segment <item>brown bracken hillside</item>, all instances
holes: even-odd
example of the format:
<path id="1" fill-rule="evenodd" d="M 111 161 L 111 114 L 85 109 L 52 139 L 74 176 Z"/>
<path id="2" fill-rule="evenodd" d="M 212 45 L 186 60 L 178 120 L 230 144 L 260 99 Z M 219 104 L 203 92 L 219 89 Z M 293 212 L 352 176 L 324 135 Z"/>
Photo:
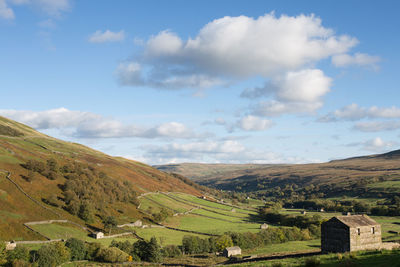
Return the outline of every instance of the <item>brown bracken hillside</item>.
<path id="1" fill-rule="evenodd" d="M 53 219 L 68 219 L 82 224 L 86 223 L 101 226 L 101 220 L 107 216 L 115 216 L 119 223 L 130 222 L 143 216 L 137 209 L 137 196 L 143 193 L 154 191 L 178 191 L 196 195 L 200 194 L 199 187 L 182 177 L 167 174 L 143 163 L 117 157 L 112 157 L 79 144 L 62 141 L 40 133 L 29 127 L 0 116 L 0 235 L 2 239 L 31 240 L 39 237 L 22 226 L 24 222 Z"/>

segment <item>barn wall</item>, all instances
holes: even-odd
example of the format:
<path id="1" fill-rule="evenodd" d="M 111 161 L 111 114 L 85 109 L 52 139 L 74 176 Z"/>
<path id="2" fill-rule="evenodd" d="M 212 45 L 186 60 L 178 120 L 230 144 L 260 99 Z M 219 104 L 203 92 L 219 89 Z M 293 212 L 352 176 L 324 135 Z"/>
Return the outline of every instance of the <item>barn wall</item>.
<path id="1" fill-rule="evenodd" d="M 347 226 L 342 223 L 338 221 L 332 220 L 334 221 L 327 221 L 321 225 L 321 248 L 322 252 L 343 252 L 350 251 L 350 230 Z"/>
<path id="2" fill-rule="evenodd" d="M 373 249 L 379 249 L 379 248 L 381 244 L 381 227 L 380 225 L 377 225 L 373 226 L 363 226 L 355 227 L 350 229 L 350 251 L 364 250 Z M 372 233 L 371 228 L 374 227 L 376 233 Z M 358 234 L 358 229 L 360 229 L 360 234 Z"/>

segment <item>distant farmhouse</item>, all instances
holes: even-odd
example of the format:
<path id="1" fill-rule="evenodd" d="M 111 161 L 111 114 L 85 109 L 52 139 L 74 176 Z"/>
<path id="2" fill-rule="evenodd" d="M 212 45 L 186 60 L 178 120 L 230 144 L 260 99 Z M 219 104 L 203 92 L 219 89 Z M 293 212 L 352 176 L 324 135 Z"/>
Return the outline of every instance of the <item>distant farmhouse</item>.
<path id="1" fill-rule="evenodd" d="M 94 234 L 93 232 L 93 236 L 95 239 L 99 239 L 104 238 L 104 233 L 102 232 L 95 232 Z"/>
<path id="2" fill-rule="evenodd" d="M 377 222 L 365 215 L 349 215 L 347 216 L 338 216 L 332 218 L 321 225 L 321 248 L 322 252 L 342 252 L 363 250 L 376 249 L 381 249 L 381 227 Z"/>
<path id="3" fill-rule="evenodd" d="M 237 246 L 233 246 L 235 247 L 229 247 L 225 248 L 223 252 L 223 256 L 228 257 L 230 257 L 236 255 L 241 255 L 241 248 Z"/>

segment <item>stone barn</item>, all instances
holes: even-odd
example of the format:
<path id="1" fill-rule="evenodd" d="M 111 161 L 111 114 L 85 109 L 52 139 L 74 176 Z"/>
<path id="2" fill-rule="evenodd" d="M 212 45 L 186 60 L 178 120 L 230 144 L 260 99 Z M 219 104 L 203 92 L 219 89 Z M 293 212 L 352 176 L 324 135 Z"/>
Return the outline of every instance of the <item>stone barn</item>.
<path id="1" fill-rule="evenodd" d="M 135 227 L 142 227 L 143 224 L 141 220 L 138 220 L 134 222 L 133 225 Z"/>
<path id="2" fill-rule="evenodd" d="M 381 227 L 377 222 L 365 215 L 350 215 L 348 216 L 338 216 L 332 218 L 321 225 L 321 248 L 322 252 L 343 252 L 374 249 L 380 249 L 381 245 Z"/>
<path id="3" fill-rule="evenodd" d="M 241 248 L 237 246 L 233 246 L 235 247 L 229 247 L 225 248 L 223 252 L 223 256 L 228 257 L 234 256 L 237 255 L 241 255 Z"/>
<path id="4" fill-rule="evenodd" d="M 93 236 L 95 239 L 99 239 L 104 238 L 104 233 L 102 232 L 95 232 L 94 234 L 93 232 Z"/>

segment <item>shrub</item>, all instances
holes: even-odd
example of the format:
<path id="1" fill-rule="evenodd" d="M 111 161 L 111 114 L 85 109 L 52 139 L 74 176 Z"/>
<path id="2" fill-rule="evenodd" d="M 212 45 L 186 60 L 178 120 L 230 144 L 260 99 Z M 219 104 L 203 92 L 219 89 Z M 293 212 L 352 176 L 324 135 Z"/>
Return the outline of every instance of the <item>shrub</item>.
<path id="1" fill-rule="evenodd" d="M 68 248 L 61 242 L 58 242 L 43 246 L 39 249 L 37 253 L 38 257 L 38 261 L 37 262 L 39 266 L 46 266 L 50 267 L 57 266 L 69 260 L 70 258 L 70 252 Z"/>
<path id="2" fill-rule="evenodd" d="M 70 257 L 72 261 L 85 259 L 86 254 L 86 250 L 84 242 L 78 239 L 74 238 L 71 238 L 67 240 L 65 245 L 70 249 L 70 253 L 71 253 Z"/>
<path id="3" fill-rule="evenodd" d="M 21 132 L 15 129 L 5 125 L 0 125 L 0 135 L 3 135 L 15 137 L 23 136 L 24 134 Z"/>
<path id="4" fill-rule="evenodd" d="M 86 246 L 86 258 L 89 260 L 94 260 L 96 259 L 98 254 L 102 247 L 100 243 L 94 242 L 90 243 L 87 243 Z"/>
<path id="5" fill-rule="evenodd" d="M 19 246 L 17 246 L 14 250 L 8 251 L 7 256 L 7 258 L 8 262 L 12 262 L 16 260 L 21 260 L 26 261 L 28 262 L 30 258 L 29 251 L 27 248 Z"/>
<path id="6" fill-rule="evenodd" d="M 27 261 L 19 259 L 12 261 L 12 267 L 29 267 L 32 265 Z"/>
<path id="7" fill-rule="evenodd" d="M 177 257 L 181 255 L 182 255 L 182 253 L 180 249 L 175 245 L 167 245 L 169 246 L 165 246 L 162 250 L 162 255 L 165 257 Z"/>
<path id="8" fill-rule="evenodd" d="M 111 247 L 107 248 L 101 248 L 97 256 L 97 259 L 104 262 L 116 263 L 117 262 L 124 262 L 128 260 L 129 255 L 121 250 L 115 247 Z"/>

